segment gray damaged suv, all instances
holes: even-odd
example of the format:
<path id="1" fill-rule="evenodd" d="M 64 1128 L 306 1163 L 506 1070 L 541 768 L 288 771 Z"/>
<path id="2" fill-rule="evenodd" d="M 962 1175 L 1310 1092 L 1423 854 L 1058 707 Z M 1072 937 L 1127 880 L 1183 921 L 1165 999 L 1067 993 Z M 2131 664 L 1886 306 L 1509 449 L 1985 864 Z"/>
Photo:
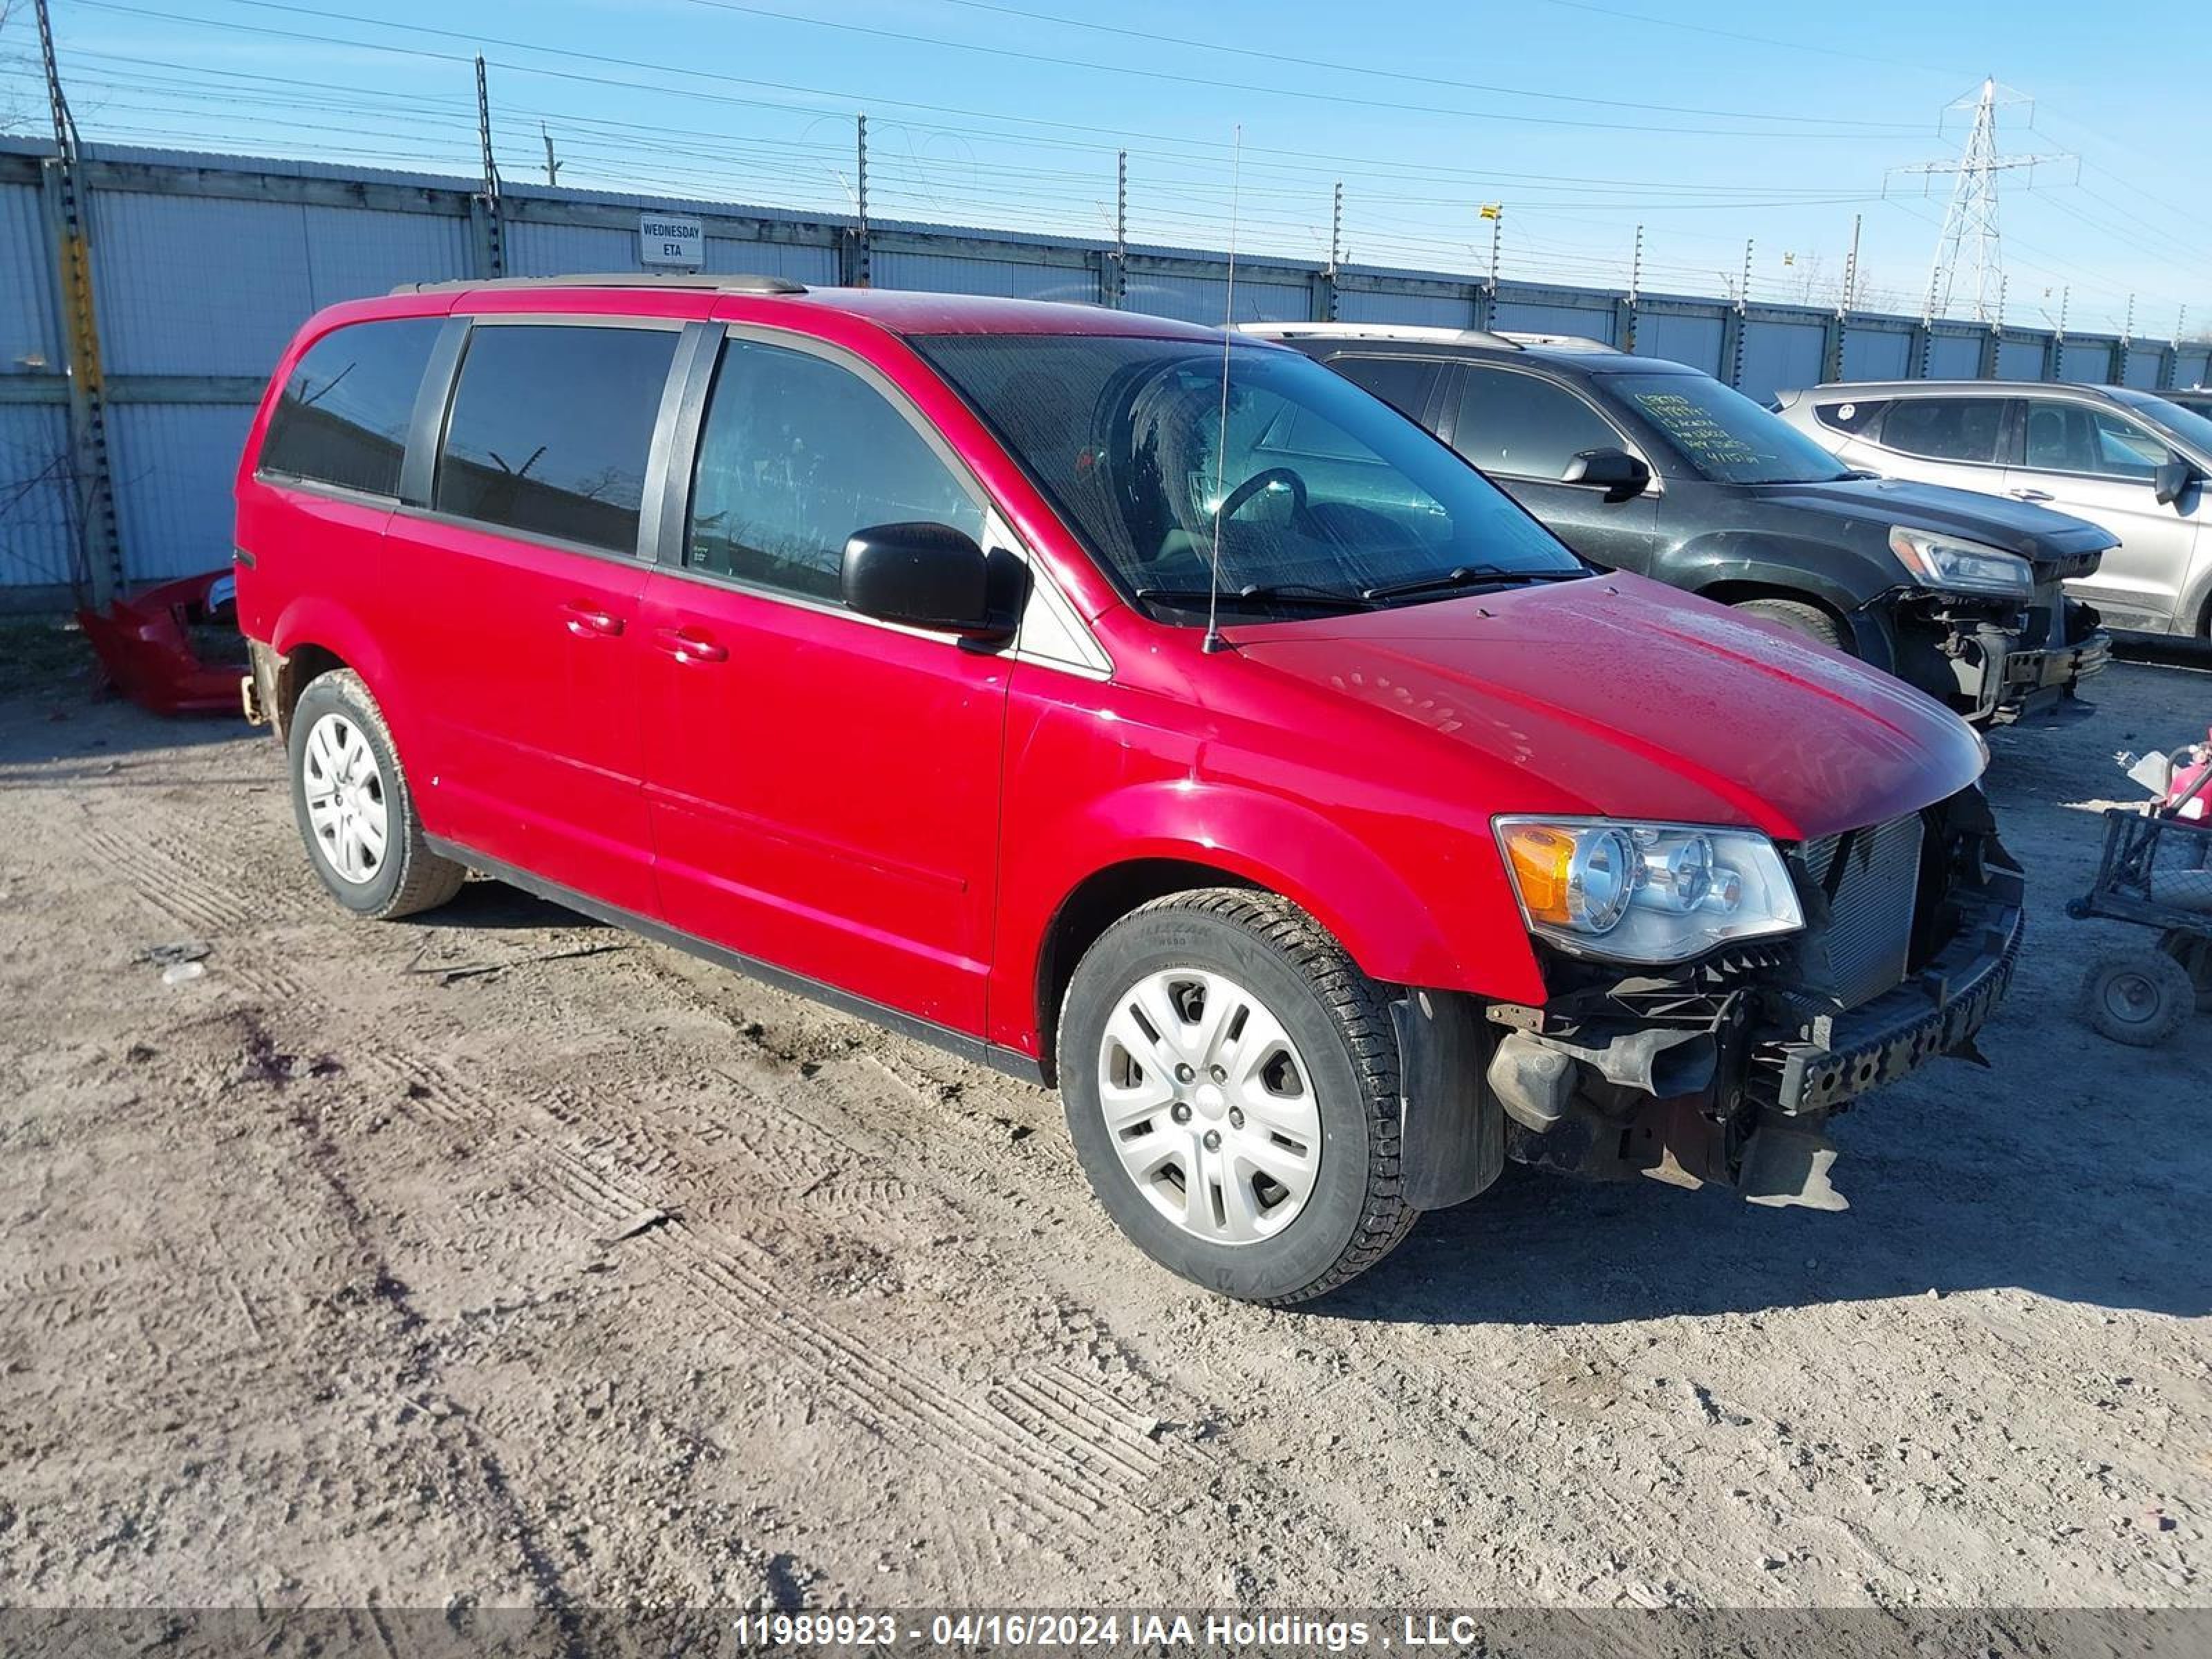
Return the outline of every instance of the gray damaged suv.
<path id="1" fill-rule="evenodd" d="M 1893 673 L 1983 725 L 2080 708 L 2078 689 L 2109 662 L 2110 641 L 2090 606 L 2066 599 L 2063 581 L 2092 574 L 2113 538 L 2094 526 L 2029 506 L 1948 489 L 1875 478 L 1846 465 L 1749 399 L 1698 369 L 1561 337 L 1321 323 L 1249 325 L 1245 331 L 1304 350 L 1421 422 L 1492 479 L 1552 532 L 1594 563 L 1648 575 L 1761 617 Z"/>
<path id="2" fill-rule="evenodd" d="M 2100 526 L 2118 542 L 2096 570 L 2077 575 L 2069 585 L 2118 628 L 2202 639 L 2212 637 L 2212 417 L 2151 392 L 2106 386 L 1964 381 L 1837 383 L 1781 395 L 1782 416 L 1845 462 L 1892 477 L 1960 487 L 2050 507 Z"/>

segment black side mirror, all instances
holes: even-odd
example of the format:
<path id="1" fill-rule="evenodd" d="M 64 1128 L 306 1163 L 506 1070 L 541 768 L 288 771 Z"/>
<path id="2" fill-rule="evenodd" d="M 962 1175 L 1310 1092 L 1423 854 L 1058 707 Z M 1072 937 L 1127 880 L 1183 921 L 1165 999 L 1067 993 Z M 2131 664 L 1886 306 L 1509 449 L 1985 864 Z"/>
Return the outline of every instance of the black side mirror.
<path id="1" fill-rule="evenodd" d="M 2184 458 L 2170 453 L 2167 459 L 2154 472 L 2155 498 L 2160 505 L 2172 504 L 2200 477 L 2196 468 Z"/>
<path id="2" fill-rule="evenodd" d="M 1652 482 L 1650 470 L 1644 461 L 1616 447 L 1603 447 L 1578 453 L 1570 461 L 1561 477 L 1561 483 L 1603 489 L 1605 501 L 1620 503 L 1644 494 Z"/>
<path id="3" fill-rule="evenodd" d="M 1013 617 L 1003 605 L 994 604 L 991 561 L 973 538 L 953 527 L 939 523 L 908 522 L 878 526 L 860 531 L 848 539 L 842 557 L 842 592 L 846 605 L 862 615 L 911 627 L 973 638 L 1001 636 L 1013 631 Z"/>

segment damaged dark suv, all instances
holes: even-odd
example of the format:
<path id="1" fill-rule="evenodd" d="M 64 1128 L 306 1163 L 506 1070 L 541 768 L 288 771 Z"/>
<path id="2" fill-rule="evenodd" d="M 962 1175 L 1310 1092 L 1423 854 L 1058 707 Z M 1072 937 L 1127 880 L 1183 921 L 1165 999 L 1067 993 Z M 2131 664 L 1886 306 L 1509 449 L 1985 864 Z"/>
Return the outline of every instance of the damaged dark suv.
<path id="1" fill-rule="evenodd" d="M 1302 349 L 1427 426 L 1588 560 L 1648 576 L 1758 616 L 1895 675 L 1978 725 L 2002 724 L 2032 715 L 2079 711 L 2081 684 L 2107 665 L 2112 646 L 2094 609 L 2065 595 L 2063 581 L 2092 574 L 2116 538 L 2098 526 L 2045 509 L 1959 489 L 1881 478 L 1850 469 L 1769 411 L 1699 370 L 1570 338 L 1408 327 L 1290 324 L 1249 325 L 1247 331 Z"/>

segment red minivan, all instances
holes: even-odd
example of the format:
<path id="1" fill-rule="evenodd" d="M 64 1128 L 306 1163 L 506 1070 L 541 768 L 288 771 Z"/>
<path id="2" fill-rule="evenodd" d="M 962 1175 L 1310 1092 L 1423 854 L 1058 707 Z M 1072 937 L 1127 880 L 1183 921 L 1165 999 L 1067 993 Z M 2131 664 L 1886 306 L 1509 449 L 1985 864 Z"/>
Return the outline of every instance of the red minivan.
<path id="1" fill-rule="evenodd" d="M 1288 1303 L 1341 1285 L 1388 1254 L 1419 1213 L 1480 1193 L 1510 1157 L 1560 1170 L 1732 1186 L 1754 1202 L 1837 1207 L 1826 1121 L 1859 1093 L 1971 1042 L 2008 981 L 2021 933 L 2021 884 L 1977 787 L 1986 755 L 1966 725 L 1897 681 L 1674 589 L 1590 568 L 1413 422 L 1295 351 L 1109 309 L 902 293 L 805 289 L 778 279 L 606 277 L 434 285 L 319 313 L 278 365 L 238 473 L 237 603 L 253 652 L 247 706 L 287 743 L 298 823 L 317 874 L 349 910 L 392 918 L 447 901 L 475 869 L 1061 1089 L 1075 1149 L 1103 1205 L 1142 1250 L 1229 1296 Z"/>

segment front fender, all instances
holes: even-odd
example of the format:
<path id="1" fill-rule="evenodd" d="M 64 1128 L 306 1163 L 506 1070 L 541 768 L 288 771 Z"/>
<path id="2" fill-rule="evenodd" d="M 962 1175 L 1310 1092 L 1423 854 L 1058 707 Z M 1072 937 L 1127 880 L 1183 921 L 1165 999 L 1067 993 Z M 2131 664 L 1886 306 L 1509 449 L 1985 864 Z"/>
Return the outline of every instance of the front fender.
<path id="1" fill-rule="evenodd" d="M 1486 870 L 1461 859 L 1431 902 L 1373 842 L 1309 806 L 1240 784 L 1185 776 L 1134 784 L 1076 803 L 1004 847 L 1001 877 L 1001 927 L 990 1005 L 993 1040 L 1035 1055 L 1038 1050 L 1037 969 L 1052 928 L 1073 895 L 1095 875 L 1119 866 L 1164 859 L 1201 866 L 1287 897 L 1316 917 L 1371 977 L 1389 983 L 1472 992 L 1510 1000 L 1542 1000 L 1543 981 L 1527 932 L 1495 857 L 1486 846 Z"/>

